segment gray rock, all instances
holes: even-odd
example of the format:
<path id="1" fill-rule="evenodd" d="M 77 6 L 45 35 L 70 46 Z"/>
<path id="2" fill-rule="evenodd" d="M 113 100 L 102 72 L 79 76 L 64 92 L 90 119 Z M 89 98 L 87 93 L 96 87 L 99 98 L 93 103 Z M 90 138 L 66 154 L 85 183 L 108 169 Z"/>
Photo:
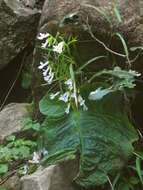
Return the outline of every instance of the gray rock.
<path id="1" fill-rule="evenodd" d="M 50 167 L 44 168 L 40 167 L 36 172 L 31 175 L 24 176 L 21 180 L 22 188 L 22 190 L 73 190 L 75 189 L 71 182 L 72 180 L 73 179 L 69 179 L 69 177 L 73 171 L 74 168 L 72 168 L 72 172 L 70 169 L 70 173 L 68 170 L 68 173 L 65 173 L 63 168 L 62 168 L 58 165 L 51 165 Z M 68 168 L 68 163 L 66 167 Z M 74 173 L 76 171 L 75 169 Z"/>
<path id="2" fill-rule="evenodd" d="M 130 43 L 139 43 L 143 41 L 143 4 L 142 0 L 117 0 L 117 8 L 119 11 L 122 19 L 122 23 L 119 23 L 113 11 L 113 0 L 107 0 L 109 1 L 103 0 L 70 0 L 72 1 L 66 0 L 63 1 L 59 0 L 46 0 L 43 9 L 40 21 L 40 31 L 48 31 L 59 30 L 60 28 L 59 26 L 62 20 L 63 27 L 63 31 L 64 29 L 68 34 L 73 32 L 79 36 L 82 35 L 83 31 L 86 29 L 85 25 L 88 17 L 89 23 L 92 27 L 92 31 L 98 35 L 106 37 L 110 31 L 109 26 L 103 17 L 96 11 L 94 9 L 85 7 L 84 4 L 87 4 L 95 6 L 101 9 L 109 16 L 112 21 L 113 25 L 113 31 L 119 31 L 126 39 Z M 72 18 L 68 18 L 67 15 L 71 13 L 76 13 L 76 16 Z"/>
<path id="3" fill-rule="evenodd" d="M 27 116 L 28 116 L 28 112 L 26 108 L 26 104 L 22 103 L 12 103 L 4 107 L 4 108 L 0 113 L 0 143 L 2 143 L 4 139 L 8 136 L 12 134 L 18 133 L 20 132 L 22 128 L 22 124 L 21 119 Z"/>
<path id="4" fill-rule="evenodd" d="M 21 190 L 21 186 L 19 177 L 15 174 L 16 175 L 14 175 L 7 180 L 1 187 L 0 185 L 0 189 L 11 190 Z"/>
<path id="5" fill-rule="evenodd" d="M 29 8 L 25 5 L 19 0 L 0 0 L 0 53 L 0 69 L 1 69 L 6 65 L 30 43 L 34 42 L 36 31 L 40 16 L 40 12 L 38 9 L 34 8 L 34 0 L 29 4 Z M 25 0 L 25 3 L 31 2 L 26 0 Z"/>

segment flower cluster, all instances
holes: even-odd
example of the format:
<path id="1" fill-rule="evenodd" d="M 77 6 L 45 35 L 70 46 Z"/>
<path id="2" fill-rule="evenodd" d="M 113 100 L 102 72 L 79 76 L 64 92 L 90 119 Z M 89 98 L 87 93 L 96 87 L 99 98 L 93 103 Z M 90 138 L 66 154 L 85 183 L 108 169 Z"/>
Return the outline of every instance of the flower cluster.
<path id="1" fill-rule="evenodd" d="M 52 69 L 49 63 L 50 63 L 50 61 L 42 62 L 41 60 L 39 67 L 38 65 L 38 69 L 42 70 L 44 81 L 45 81 L 49 84 L 53 84 L 52 83 L 54 76 L 54 72 L 53 74 Z M 48 47 L 46 46 L 51 46 L 51 42 L 50 44 L 51 39 L 53 39 L 53 37 L 48 33 L 42 34 L 44 33 L 40 33 L 37 37 L 38 40 L 43 40 L 41 41 L 46 40 L 42 43 L 41 47 L 44 48 Z M 64 43 L 63 41 L 61 42 L 54 42 L 54 43 L 51 50 L 54 52 L 59 53 L 57 54 L 61 54 L 63 51 Z"/>
<path id="2" fill-rule="evenodd" d="M 65 109 L 65 113 L 68 114 L 69 114 L 71 105 L 72 98 L 73 99 L 77 98 L 74 96 L 76 96 L 73 89 L 74 89 L 73 87 L 73 83 L 71 78 L 69 79 L 64 83 L 66 87 L 69 90 L 65 92 L 66 93 L 60 94 L 60 92 L 56 92 L 55 94 L 53 93 L 50 94 L 50 99 L 52 100 L 56 98 L 58 96 L 59 101 L 63 101 L 63 102 L 67 103 L 67 108 Z M 79 90 L 78 92 L 77 99 L 80 106 L 84 108 L 83 109 L 84 111 L 88 110 L 87 106 L 85 105 L 85 101 L 79 93 Z"/>
<path id="3" fill-rule="evenodd" d="M 62 55 L 64 55 L 66 51 L 66 47 L 65 49 L 63 48 L 67 46 L 66 45 L 66 43 L 64 41 L 58 42 L 58 40 L 48 33 L 42 34 L 44 33 L 40 33 L 37 38 L 39 39 L 37 40 L 42 40 L 42 44 L 41 47 L 45 49 L 48 45 L 49 50 L 50 48 L 50 53 L 53 52 L 52 56 L 54 55 L 56 59 L 54 60 L 60 59 L 56 64 L 56 60 L 53 65 L 50 65 L 54 62 L 49 60 L 51 59 L 48 56 L 48 61 L 44 62 L 41 61 L 39 67 L 38 65 L 38 69 L 39 69 L 42 71 L 44 80 L 49 84 L 52 84 L 54 77 L 54 72 L 52 72 L 52 69 L 56 70 L 56 66 L 57 64 L 61 63 L 61 67 L 63 63 L 64 64 L 65 64 L 63 68 L 67 68 L 66 67 L 67 62 L 60 62 L 61 60 Z M 57 96 L 59 101 L 62 101 L 67 104 L 67 106 L 64 112 L 68 114 L 70 112 L 71 104 L 73 100 L 76 100 L 76 103 L 84 109 L 82 110 L 86 110 L 88 109 L 86 105 L 85 106 L 85 101 L 82 97 L 79 92 L 79 89 L 75 94 L 75 91 L 72 79 L 70 78 L 64 82 L 64 89 L 66 89 L 67 90 L 63 93 L 59 92 L 53 93 L 50 94 L 50 99 L 53 100 L 54 100 Z M 68 55 L 64 56 L 64 61 L 66 56 L 67 57 L 69 56 L 67 56 Z M 56 80 L 56 76 L 55 74 L 55 78 Z M 58 55 L 60 54 L 61 56 Z M 62 74 L 61 72 L 60 75 Z M 68 77 L 67 75 L 66 78 Z"/>
<path id="4" fill-rule="evenodd" d="M 41 47 L 44 48 L 46 48 L 48 44 L 48 46 L 50 46 L 49 39 L 51 36 L 49 33 L 45 33 L 47 34 L 40 33 L 37 38 L 38 40 L 42 40 L 46 39 L 46 41 L 42 43 Z M 54 52 L 61 54 L 63 52 L 64 42 L 63 41 L 61 42 L 57 43 L 59 44 L 53 45 L 52 50 Z"/>
<path id="5" fill-rule="evenodd" d="M 51 84 L 53 80 L 54 76 L 54 72 L 53 74 L 50 64 L 49 66 L 49 61 L 46 61 L 45 63 L 41 61 L 39 67 L 38 65 L 38 69 L 42 70 L 44 80 L 49 84 Z"/>

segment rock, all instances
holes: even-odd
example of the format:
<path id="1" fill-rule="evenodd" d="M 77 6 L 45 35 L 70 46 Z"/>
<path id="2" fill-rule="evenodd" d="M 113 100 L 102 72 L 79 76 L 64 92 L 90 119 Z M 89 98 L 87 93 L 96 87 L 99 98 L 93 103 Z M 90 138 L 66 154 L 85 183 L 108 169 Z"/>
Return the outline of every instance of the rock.
<path id="1" fill-rule="evenodd" d="M 59 25 L 61 25 L 65 31 L 66 30 L 71 33 L 72 32 L 76 33 L 80 35 L 79 31 L 83 31 L 87 29 L 85 25 L 86 25 L 87 17 L 92 27 L 92 31 L 98 35 L 103 36 L 107 36 L 109 31 L 109 26 L 103 17 L 92 8 L 85 7 L 85 4 L 89 4 L 97 7 L 103 10 L 110 18 L 113 24 L 113 31 L 120 31 L 129 43 L 142 43 L 143 39 L 143 4 L 142 0 L 136 0 L 138 1 L 130 0 L 117 0 L 117 8 L 119 11 L 122 19 L 122 23 L 119 23 L 113 12 L 113 0 L 107 0 L 109 1 L 103 0 L 70 0 L 72 1 L 64 0 L 65 1 L 57 0 L 46 0 L 44 6 L 40 22 L 40 30 L 45 31 L 50 31 L 55 29 L 59 30 Z M 69 15 L 70 13 L 74 13 L 73 17 Z"/>
<path id="2" fill-rule="evenodd" d="M 25 48 L 31 43 L 34 42 L 35 34 L 36 36 L 36 31 L 40 16 L 40 12 L 38 9 L 34 8 L 34 3 L 36 1 L 32 1 L 31 2 L 34 2 L 28 5 L 30 6 L 28 7 L 22 3 L 22 1 L 16 0 L 0 0 L 0 53 L 0 69 L 1 69 L 5 66 L 15 57 Z M 31 1 L 26 0 L 25 1 L 23 0 L 23 2 L 27 3 Z"/>
<path id="3" fill-rule="evenodd" d="M 12 103 L 8 105 L 4 107 L 4 108 L 0 113 L 0 143 L 2 143 L 4 139 L 8 136 L 12 134 L 16 134 L 20 132 L 22 128 L 22 124 L 21 122 L 22 118 L 28 116 L 28 112 L 26 108 L 26 105 L 28 104 L 20 103 Z"/>
<path id="4" fill-rule="evenodd" d="M 14 175 L 7 180 L 4 184 L 5 185 L 0 186 L 0 190 L 2 187 L 2 189 L 9 190 L 21 190 L 21 186 L 19 177 L 15 174 L 16 175 Z"/>
<path id="5" fill-rule="evenodd" d="M 72 169 L 65 172 L 65 169 L 61 167 L 58 165 L 52 165 L 46 168 L 40 167 L 36 172 L 31 175 L 29 175 L 22 177 L 21 182 L 22 186 L 22 190 L 29 190 L 29 186 L 30 188 L 30 190 L 75 190 L 75 188 L 73 184 L 72 185 L 72 180 L 76 173 L 75 172 L 77 171 L 77 167 L 75 170 L 75 167 L 71 168 Z M 67 163 L 66 168 L 69 168 Z"/>

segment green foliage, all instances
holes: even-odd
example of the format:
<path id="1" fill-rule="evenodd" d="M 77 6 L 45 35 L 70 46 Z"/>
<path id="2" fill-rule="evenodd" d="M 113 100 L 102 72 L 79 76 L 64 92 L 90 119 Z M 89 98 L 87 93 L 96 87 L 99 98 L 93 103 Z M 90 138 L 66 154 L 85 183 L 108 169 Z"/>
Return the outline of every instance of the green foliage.
<path id="1" fill-rule="evenodd" d="M 116 3 L 114 3 L 113 9 L 114 13 L 117 18 L 120 24 L 122 21 L 121 16 L 118 9 L 117 8 Z"/>
<path id="2" fill-rule="evenodd" d="M 31 77 L 30 73 L 26 72 L 23 74 L 23 77 L 22 84 L 21 84 L 24 89 L 29 89 L 29 88 L 31 85 Z"/>
<path id="3" fill-rule="evenodd" d="M 88 101 L 88 107 L 90 107 L 90 110 L 86 111 L 79 110 L 78 114 L 74 109 L 69 115 L 64 115 L 57 117 L 47 117 L 42 125 L 45 142 L 45 145 L 49 152 L 48 156 L 43 159 L 42 163 L 53 163 L 56 161 L 71 159 L 75 159 L 75 151 L 80 151 L 80 168 L 79 173 L 75 180 L 80 185 L 87 188 L 91 186 L 104 184 L 107 180 L 107 176 L 121 169 L 132 154 L 133 150 L 132 143 L 137 139 L 137 135 L 135 131 L 129 122 L 123 111 L 123 102 L 122 97 L 120 93 L 115 93 L 108 96 L 102 100 L 97 102 Z M 87 98 L 90 91 L 88 86 L 82 89 L 83 92 Z M 50 105 L 46 100 L 45 105 L 50 109 L 51 103 Z M 57 107 L 59 106 L 57 101 Z M 78 116 L 79 118 L 79 124 L 78 121 Z M 42 109 L 40 106 L 40 110 Z"/>
<path id="4" fill-rule="evenodd" d="M 0 190 L 7 190 L 3 187 L 0 187 Z"/>
<path id="5" fill-rule="evenodd" d="M 17 138 L 13 135 L 6 137 L 6 141 L 7 141 L 5 145 L 1 145 L 0 148 L 0 175 L 5 174 L 8 170 L 8 169 L 12 167 L 13 162 L 24 159 L 26 159 L 30 156 L 31 152 L 31 150 L 35 148 L 37 145 L 36 143 L 30 140 L 22 139 L 15 139 Z"/>
<path id="6" fill-rule="evenodd" d="M 45 95 L 39 103 L 40 107 L 38 108 L 40 108 L 40 112 L 44 115 L 55 118 L 58 117 L 63 116 L 65 112 L 66 104 L 62 102 L 59 102 L 59 101 L 56 97 L 54 101 L 51 101 L 50 96 L 48 93 L 47 95 Z"/>
<path id="7" fill-rule="evenodd" d="M 141 50 L 143 51 L 143 46 L 134 46 L 136 47 L 132 47 L 131 46 L 130 51 L 134 51 Z"/>
<path id="8" fill-rule="evenodd" d="M 121 42 L 122 42 L 122 43 L 124 50 L 124 51 L 126 55 L 127 60 L 129 65 L 131 64 L 129 58 L 129 53 L 127 45 L 123 37 L 120 33 L 119 34 L 118 32 L 114 34 L 119 37 Z"/>
<path id="9" fill-rule="evenodd" d="M 31 121 L 33 120 L 29 117 L 25 118 L 22 120 L 23 130 L 26 131 L 31 129 L 37 132 L 41 131 L 40 130 L 40 124 L 36 121 Z"/>
<path id="10" fill-rule="evenodd" d="M 6 173 L 8 170 L 8 164 L 0 164 L 0 175 Z"/>

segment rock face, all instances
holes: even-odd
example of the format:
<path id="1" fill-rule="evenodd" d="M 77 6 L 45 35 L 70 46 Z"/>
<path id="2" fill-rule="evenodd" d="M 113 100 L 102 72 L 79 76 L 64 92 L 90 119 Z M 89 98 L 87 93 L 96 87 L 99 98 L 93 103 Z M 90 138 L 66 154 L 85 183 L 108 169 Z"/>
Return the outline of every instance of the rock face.
<path id="1" fill-rule="evenodd" d="M 26 104 L 22 103 L 12 103 L 8 105 L 0 112 L 0 143 L 2 143 L 5 138 L 10 135 L 14 133 L 19 133 L 21 131 L 22 127 L 21 121 L 23 117 L 24 117 L 28 116 L 28 112 L 26 108 Z"/>
<path id="2" fill-rule="evenodd" d="M 72 181 L 71 175 L 77 171 L 75 169 L 75 172 L 73 167 L 72 170 L 68 171 L 68 173 L 64 173 L 65 170 L 63 169 L 58 165 L 51 165 L 50 167 L 44 168 L 40 167 L 36 172 L 31 175 L 24 176 L 21 180 L 21 182 L 22 190 L 59 190 L 75 190 L 75 189 L 71 181 Z M 68 167 L 67 165 L 66 167 Z"/>
<path id="3" fill-rule="evenodd" d="M 36 4 L 35 6 L 36 1 L 31 1 L 25 0 L 21 1 L 17 0 L 0 0 L 0 53 L 0 69 L 1 69 L 6 65 L 18 54 L 30 43 L 34 41 L 35 36 L 38 23 L 40 17 L 40 13 L 38 9 L 35 8 Z"/>
<path id="4" fill-rule="evenodd" d="M 109 26 L 105 20 L 95 9 L 86 7 L 85 4 L 93 5 L 103 10 L 110 18 L 112 22 L 113 26 L 113 31 L 120 31 L 124 37 L 128 40 L 129 43 L 138 43 L 143 41 L 143 4 L 142 0 L 117 0 L 117 9 L 119 10 L 122 20 L 121 24 L 118 22 L 113 12 L 113 0 L 72 0 L 70 1 L 66 0 L 60 1 L 62 0 L 46 0 L 44 6 L 41 18 L 40 25 L 40 30 L 46 30 L 50 31 L 51 29 L 55 28 L 59 29 L 59 25 L 63 26 L 63 28 L 68 30 L 73 31 L 79 35 L 78 29 L 83 31 L 86 29 L 85 22 L 88 17 L 89 22 L 92 26 L 93 32 L 97 34 L 106 36 L 109 30 Z M 70 13 L 74 13 L 73 16 L 69 15 Z"/>
<path id="5" fill-rule="evenodd" d="M 21 190 L 21 186 L 19 177 L 16 175 L 14 175 L 8 179 L 4 184 L 5 185 L 0 186 L 0 189 L 11 190 Z"/>

